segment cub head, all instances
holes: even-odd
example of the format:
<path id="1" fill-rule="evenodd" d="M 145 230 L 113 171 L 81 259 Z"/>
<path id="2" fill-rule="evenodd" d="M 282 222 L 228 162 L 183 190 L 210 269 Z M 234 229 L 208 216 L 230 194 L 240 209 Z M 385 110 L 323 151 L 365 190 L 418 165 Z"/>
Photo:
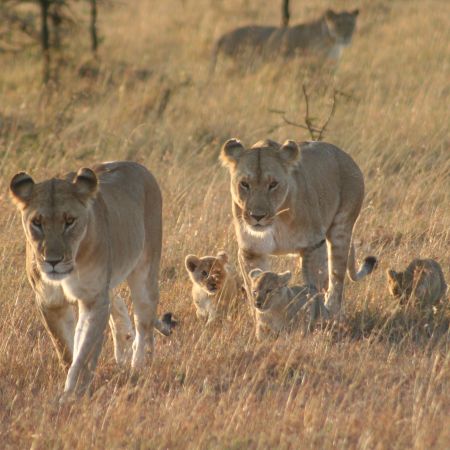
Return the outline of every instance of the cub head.
<path id="1" fill-rule="evenodd" d="M 403 279 L 403 273 L 395 271 L 391 269 L 386 270 L 386 274 L 388 281 L 388 287 L 390 294 L 396 298 L 401 298 L 404 292 Z"/>
<path id="2" fill-rule="evenodd" d="M 220 158 L 223 164 L 229 169 L 231 177 L 231 193 L 233 201 L 242 212 L 242 219 L 245 225 L 253 231 L 260 232 L 266 231 L 272 224 L 277 216 L 283 209 L 283 205 L 287 198 L 290 186 L 290 174 L 300 158 L 299 146 L 293 141 L 287 141 L 282 145 L 270 140 L 257 142 L 252 148 L 246 149 L 238 139 L 231 139 L 224 144 L 221 150 Z"/>
<path id="3" fill-rule="evenodd" d="M 228 274 L 227 269 L 228 255 L 224 252 L 219 252 L 216 257 L 210 256 L 200 257 L 200 258 L 195 255 L 188 255 L 185 259 L 185 267 L 192 281 L 198 285 L 210 295 L 214 295 L 219 292 L 220 292 L 226 281 Z"/>
<path id="4" fill-rule="evenodd" d="M 33 250 L 37 266 L 45 280 L 52 282 L 58 282 L 64 279 L 74 270 L 77 253 L 80 243 L 86 232 L 90 204 L 97 194 L 98 182 L 95 173 L 89 169 L 80 169 L 74 178 L 72 182 L 55 178 L 36 184 L 29 175 L 23 172 L 16 174 L 10 182 L 10 194 L 21 212 L 23 226 L 26 238 Z"/>
<path id="5" fill-rule="evenodd" d="M 265 272 L 259 269 L 253 269 L 249 274 L 251 282 L 251 290 L 254 301 L 254 306 L 260 310 L 266 310 L 275 306 L 280 294 L 279 289 L 288 286 L 288 284 L 291 279 L 291 272 L 287 271 L 279 274 L 267 271 Z"/>
<path id="6" fill-rule="evenodd" d="M 352 37 L 356 24 L 356 20 L 359 13 L 358 9 L 348 12 L 335 13 L 333 10 L 330 9 L 325 12 L 325 21 L 327 25 L 328 31 L 332 37 L 336 39 L 338 43 L 345 45 L 350 44 Z"/>

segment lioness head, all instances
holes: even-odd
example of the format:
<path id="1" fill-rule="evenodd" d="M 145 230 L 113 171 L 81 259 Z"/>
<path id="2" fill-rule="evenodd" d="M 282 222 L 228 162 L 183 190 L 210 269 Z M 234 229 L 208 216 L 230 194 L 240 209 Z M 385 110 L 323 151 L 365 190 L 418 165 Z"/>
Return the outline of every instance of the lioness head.
<path id="1" fill-rule="evenodd" d="M 335 13 L 332 9 L 326 11 L 324 18 L 327 25 L 328 31 L 333 38 L 337 40 L 337 42 L 345 45 L 350 43 L 352 38 L 356 23 L 356 19 L 359 13 L 358 8 L 350 12 Z"/>
<path id="2" fill-rule="evenodd" d="M 255 302 L 254 305 L 258 310 L 266 310 L 272 307 L 276 306 L 277 301 L 279 300 L 280 292 L 279 293 L 280 288 L 286 287 L 291 279 L 291 272 L 287 271 L 279 274 L 267 271 L 265 272 L 259 269 L 253 269 L 249 274 L 251 282 L 251 291 Z"/>
<path id="3" fill-rule="evenodd" d="M 282 210 L 289 191 L 289 179 L 288 175 L 298 161 L 300 154 L 298 146 L 294 141 L 287 141 L 282 145 L 269 140 L 259 142 L 249 149 L 245 149 L 241 142 L 236 139 L 230 139 L 223 145 L 220 157 L 223 164 L 229 168 L 231 176 L 231 191 L 233 202 L 242 210 L 242 220 L 254 231 L 263 231 L 269 227 Z"/>
<path id="4" fill-rule="evenodd" d="M 185 260 L 186 269 L 192 281 L 197 284 L 210 295 L 214 295 L 222 289 L 228 275 L 226 265 L 228 261 L 228 255 L 224 252 L 219 252 L 216 257 L 211 256 L 207 256 L 199 258 L 195 255 L 188 255 Z"/>
<path id="5" fill-rule="evenodd" d="M 59 282 L 69 275 L 73 270 L 79 245 L 86 231 L 88 215 L 91 201 L 96 195 L 98 184 L 97 177 L 93 171 L 85 168 L 77 173 L 72 182 L 55 178 L 36 184 L 29 175 L 23 172 L 16 174 L 10 182 L 10 192 L 22 215 L 22 222 L 26 237 L 33 250 L 37 266 L 45 279 L 54 282 Z"/>

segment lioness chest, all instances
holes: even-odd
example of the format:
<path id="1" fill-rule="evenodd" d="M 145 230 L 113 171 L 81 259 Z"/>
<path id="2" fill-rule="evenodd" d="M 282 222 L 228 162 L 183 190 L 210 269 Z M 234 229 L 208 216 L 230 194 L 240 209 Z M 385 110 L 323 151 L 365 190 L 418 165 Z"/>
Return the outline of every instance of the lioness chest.
<path id="1" fill-rule="evenodd" d="M 301 254 L 304 250 L 321 242 L 325 236 L 325 230 L 312 231 L 308 233 L 303 230 L 297 230 L 293 231 L 290 227 L 282 222 L 278 222 L 266 230 L 259 232 L 254 231 L 246 226 L 241 227 L 240 239 L 242 244 L 241 247 L 255 253 L 260 254 L 282 255 L 287 254 Z"/>

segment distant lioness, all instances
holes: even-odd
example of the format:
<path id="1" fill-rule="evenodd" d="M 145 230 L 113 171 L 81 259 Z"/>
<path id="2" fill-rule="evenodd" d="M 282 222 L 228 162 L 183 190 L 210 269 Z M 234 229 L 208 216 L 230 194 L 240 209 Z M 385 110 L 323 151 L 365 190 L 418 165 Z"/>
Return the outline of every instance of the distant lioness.
<path id="1" fill-rule="evenodd" d="M 235 29 L 221 36 L 216 43 L 212 55 L 211 68 L 213 72 L 219 53 L 234 58 L 241 56 L 248 58 L 259 56 L 265 58 L 281 57 L 290 58 L 298 55 L 310 53 L 317 56 L 327 58 L 331 60 L 338 61 L 344 48 L 350 45 L 355 27 L 359 9 L 348 12 L 337 13 L 328 9 L 321 18 L 315 21 L 284 28 L 252 25 Z"/>
<path id="2" fill-rule="evenodd" d="M 210 256 L 198 257 L 194 255 L 188 255 L 185 260 L 185 266 L 193 285 L 192 290 L 193 303 L 196 309 L 196 314 L 199 319 L 206 319 L 206 323 L 210 324 L 219 316 L 225 317 L 237 309 L 240 292 L 240 282 L 235 271 L 229 263 L 228 256 L 225 252 L 219 252 L 216 257 Z"/>
<path id="3" fill-rule="evenodd" d="M 10 184 L 10 191 L 22 214 L 22 222 L 26 237 L 27 275 L 35 293 L 38 308 L 60 356 L 70 364 L 64 390 L 65 396 L 84 393 L 91 382 L 102 346 L 104 333 L 111 310 L 119 344 L 116 348 L 119 353 L 129 328 L 129 318 L 122 300 L 118 297 L 113 298 L 113 307 L 110 306 L 110 290 L 126 279 L 128 283 L 133 303 L 136 332 L 133 344 L 132 366 L 136 368 L 143 364 L 146 344 L 153 348 L 153 326 L 158 325 L 156 313 L 159 296 L 158 279 L 161 250 L 162 222 L 161 214 L 162 202 L 160 190 L 154 176 L 144 167 L 134 162 L 111 162 L 98 165 L 92 169 L 84 168 L 64 179 L 55 178 L 36 184 L 28 174 L 21 172 L 14 176 Z M 78 303 L 79 316 L 77 325 L 71 303 Z"/>
<path id="4" fill-rule="evenodd" d="M 408 266 L 404 272 L 397 272 L 391 269 L 387 270 L 388 285 L 390 293 L 403 304 L 411 300 L 421 308 L 428 308 L 436 305 L 446 292 L 447 287 L 441 266 L 435 260 L 429 259 L 414 259 Z"/>
<path id="5" fill-rule="evenodd" d="M 274 272 L 264 271 L 254 268 L 249 274 L 256 313 L 256 337 L 259 341 L 271 333 L 277 333 L 300 325 L 303 318 L 305 331 L 312 328 L 320 317 L 328 320 L 329 314 L 323 302 L 322 296 L 313 288 L 306 286 L 287 286 L 292 277 L 289 271 L 278 274 Z"/>
<path id="6" fill-rule="evenodd" d="M 367 257 L 359 271 L 356 271 L 352 238 L 353 228 L 360 211 L 364 196 L 364 182 L 362 173 L 351 157 L 343 151 L 331 144 L 320 142 L 309 142 L 298 144 L 293 141 L 287 141 L 282 145 L 270 140 L 260 141 L 247 150 L 238 139 L 231 139 L 223 145 L 220 156 L 222 163 L 229 169 L 231 176 L 232 211 L 239 248 L 238 257 L 248 296 L 252 298 L 249 286 L 248 273 L 256 267 L 264 271 L 269 267 L 268 255 L 298 254 L 302 259 L 302 273 L 306 285 L 318 286 L 317 275 L 313 270 L 312 257 L 315 251 L 320 251 L 327 242 L 329 281 L 326 304 L 331 313 L 336 314 L 341 310 L 344 280 L 346 269 L 350 278 L 355 281 L 372 272 L 377 258 Z"/>

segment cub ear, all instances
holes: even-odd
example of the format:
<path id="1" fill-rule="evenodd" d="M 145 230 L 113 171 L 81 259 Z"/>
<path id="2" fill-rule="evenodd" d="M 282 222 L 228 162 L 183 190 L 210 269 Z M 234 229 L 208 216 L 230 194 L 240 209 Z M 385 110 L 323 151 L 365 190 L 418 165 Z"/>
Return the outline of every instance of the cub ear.
<path id="1" fill-rule="evenodd" d="M 255 279 L 259 277 L 263 272 L 261 269 L 257 268 L 252 270 L 248 274 L 250 278 L 254 280 Z"/>
<path id="2" fill-rule="evenodd" d="M 291 279 L 292 275 L 290 271 L 288 271 L 278 274 L 278 282 L 280 287 L 283 287 L 287 285 Z"/>
<path id="3" fill-rule="evenodd" d="M 350 13 L 354 16 L 357 17 L 359 14 L 359 9 L 355 9 Z"/>
<path id="4" fill-rule="evenodd" d="M 10 193 L 15 203 L 21 207 L 25 208 L 29 201 L 31 197 L 35 184 L 32 178 L 27 173 L 23 172 L 18 172 L 12 179 L 10 183 Z"/>
<path id="5" fill-rule="evenodd" d="M 73 183 L 75 190 L 76 194 L 77 194 L 84 199 L 94 198 L 97 192 L 98 188 L 98 180 L 96 175 L 91 169 L 87 168 L 83 168 L 78 171 Z"/>
<path id="6" fill-rule="evenodd" d="M 397 274 L 394 270 L 390 269 L 387 269 L 386 272 L 387 278 L 390 280 L 396 281 L 397 279 Z"/>
<path id="7" fill-rule="evenodd" d="M 198 267 L 199 263 L 199 258 L 196 256 L 191 254 L 185 257 L 185 266 L 188 272 L 194 272 L 197 267 Z"/>
<path id="8" fill-rule="evenodd" d="M 280 156 L 283 160 L 285 162 L 289 164 L 293 164 L 298 161 L 300 155 L 300 151 L 298 145 L 295 141 L 290 140 L 286 140 L 283 144 L 278 151 Z"/>
<path id="9" fill-rule="evenodd" d="M 332 19 L 336 17 L 337 14 L 331 9 L 328 9 L 325 13 L 325 17 L 328 19 Z"/>
<path id="10" fill-rule="evenodd" d="M 216 257 L 224 263 L 227 263 L 229 259 L 227 253 L 225 251 L 222 251 L 218 252 Z"/>
<path id="11" fill-rule="evenodd" d="M 234 138 L 225 142 L 221 149 L 220 156 L 221 163 L 225 166 L 235 166 L 245 150 L 245 149 L 241 142 L 238 139 Z"/>

